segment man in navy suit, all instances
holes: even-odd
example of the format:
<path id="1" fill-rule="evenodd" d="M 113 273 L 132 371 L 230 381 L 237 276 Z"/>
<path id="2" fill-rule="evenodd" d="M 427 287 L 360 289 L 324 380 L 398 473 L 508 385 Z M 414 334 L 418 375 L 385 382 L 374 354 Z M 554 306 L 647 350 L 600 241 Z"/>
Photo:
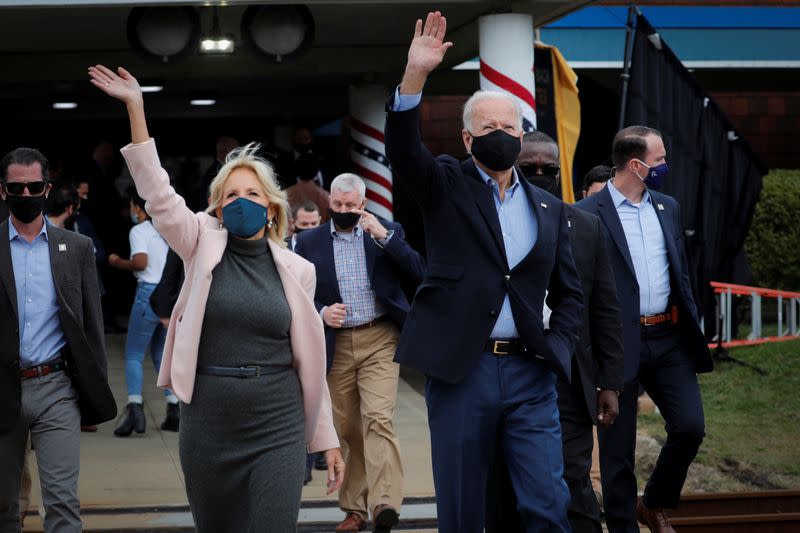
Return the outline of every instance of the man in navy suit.
<path id="1" fill-rule="evenodd" d="M 637 520 L 657 533 L 674 531 L 664 510 L 677 507 L 688 470 L 704 437 L 704 416 L 700 391 L 696 373 L 712 371 L 713 363 L 701 328 L 692 290 L 684 247 L 679 204 L 672 198 L 657 191 L 668 171 L 664 142 L 658 131 L 642 126 L 633 126 L 621 130 L 615 137 L 612 148 L 614 176 L 601 191 L 579 202 L 576 206 L 601 217 L 621 309 L 625 358 L 625 387 L 619 399 L 620 412 L 614 426 L 598 428 L 603 492 L 607 524 L 610 532 L 638 532 Z M 640 384 L 648 392 L 665 418 L 668 437 L 645 489 L 644 496 L 638 500 L 634 464 L 637 401 Z"/>
<path id="2" fill-rule="evenodd" d="M 421 207 L 427 243 L 427 274 L 416 294 L 394 359 L 427 374 L 426 391 L 439 527 L 441 533 L 478 533 L 484 530 L 487 474 L 496 446 L 503 448 L 526 531 L 570 531 L 566 513 L 570 495 L 562 477 L 563 465 L 555 383 L 557 374 L 569 380 L 572 356 L 581 322 L 582 293 L 572 254 L 562 202 L 530 184 L 512 168 L 523 143 L 522 112 L 515 99 L 507 93 L 479 91 L 465 103 L 462 137 L 470 158 L 461 162 L 447 155 L 434 158 L 421 141 L 419 128 L 421 92 L 428 75 L 439 65 L 451 43 L 443 42 L 447 21 L 438 13 L 429 13 L 426 22 L 418 21 L 403 79 L 389 105 L 386 129 L 386 147 L 396 178 L 403 181 Z M 549 331 L 543 328 L 542 315 L 545 296 L 552 311 Z"/>
<path id="3" fill-rule="evenodd" d="M 325 324 L 326 343 L 329 369 L 328 380 L 336 429 L 343 442 L 348 471 L 339 493 L 339 503 L 346 516 L 336 529 L 337 533 L 361 531 L 371 511 L 374 532 L 388 532 L 398 521 L 398 513 L 402 499 L 403 473 L 398 442 L 392 423 L 399 375 L 399 366 L 393 360 L 398 339 L 410 305 L 401 287 L 408 282 L 417 285 L 423 277 L 424 265 L 422 257 L 405 242 L 402 225 L 376 218 L 366 211 L 365 185 L 362 179 L 352 174 L 341 174 L 331 183 L 330 206 L 331 222 L 305 231 L 298 236 L 294 251 L 316 265 L 317 275 L 315 303 Z"/>

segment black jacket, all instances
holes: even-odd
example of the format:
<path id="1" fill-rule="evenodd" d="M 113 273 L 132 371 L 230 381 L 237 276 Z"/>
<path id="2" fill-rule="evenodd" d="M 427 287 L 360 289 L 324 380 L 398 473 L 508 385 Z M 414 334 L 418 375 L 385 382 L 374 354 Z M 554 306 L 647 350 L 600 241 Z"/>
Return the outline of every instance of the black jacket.
<path id="1" fill-rule="evenodd" d="M 405 240 L 403 228 L 400 224 L 379 219 L 382 225 L 395 232 L 384 249 L 365 233 L 363 239 L 368 272 L 371 288 L 398 328 L 402 328 L 409 308 L 409 303 L 402 287 L 408 282 L 418 285 L 422 278 L 425 269 L 423 257 L 411 248 Z M 298 235 L 294 252 L 315 264 L 317 282 L 315 296 L 315 304 L 318 311 L 329 305 L 342 302 L 334 259 L 333 238 L 331 234 L 332 220 L 316 228 L 307 230 Z M 331 364 L 335 350 L 335 336 L 336 330 L 325 325 L 325 332 L 328 369 Z"/>
<path id="2" fill-rule="evenodd" d="M 427 246 L 427 274 L 416 294 L 397 349 L 396 360 L 446 382 L 457 383 L 470 373 L 477 363 L 496 321 L 504 299 L 508 293 L 519 336 L 527 348 L 546 360 L 557 373 L 568 380 L 582 312 L 582 292 L 573 259 L 562 202 L 523 179 L 521 184 L 537 218 L 538 232 L 536 244 L 526 257 L 511 270 L 508 266 L 499 221 L 490 187 L 482 180 L 472 159 L 460 162 L 449 156 L 434 158 L 421 141 L 418 106 L 408 111 L 388 112 L 386 127 L 386 148 L 396 179 L 401 180 L 421 207 Z M 542 313 L 546 290 L 548 306 L 553 310 L 548 333 L 543 328 Z"/>
<path id="3" fill-rule="evenodd" d="M 599 218 L 570 205 L 565 205 L 565 209 L 576 268 L 581 281 L 584 298 L 583 322 L 574 356 L 573 381 L 579 380 L 588 411 L 593 421 L 597 424 L 597 388 L 622 391 L 624 383 L 624 352 L 622 344 L 622 327 L 615 283 Z"/>
<path id="4" fill-rule="evenodd" d="M 52 273 L 59 307 L 59 318 L 67 343 L 62 352 L 67 365 L 67 370 L 78 393 L 82 425 L 93 425 L 116 418 L 117 407 L 108 384 L 104 331 L 93 244 L 88 237 L 50 225 L 47 229 Z M 0 224 L 0 434 L 7 432 L 17 425 L 21 407 L 21 390 L 19 348 L 20 338 L 15 281 L 8 235 L 10 220 Z"/>
<path id="5" fill-rule="evenodd" d="M 632 382 L 638 374 L 641 348 L 639 288 L 625 234 L 612 198 L 606 186 L 599 192 L 577 203 L 577 207 L 600 217 L 606 240 L 612 269 L 614 273 L 619 303 L 621 308 L 625 357 L 625 382 Z M 684 247 L 679 205 L 674 198 L 654 191 L 649 191 L 664 235 L 669 264 L 671 289 L 670 302 L 678 307 L 679 317 L 678 335 L 684 347 L 693 359 L 696 372 L 700 373 L 713 371 L 713 362 L 704 336 L 700 328 L 698 314 L 692 291 L 687 259 Z"/>

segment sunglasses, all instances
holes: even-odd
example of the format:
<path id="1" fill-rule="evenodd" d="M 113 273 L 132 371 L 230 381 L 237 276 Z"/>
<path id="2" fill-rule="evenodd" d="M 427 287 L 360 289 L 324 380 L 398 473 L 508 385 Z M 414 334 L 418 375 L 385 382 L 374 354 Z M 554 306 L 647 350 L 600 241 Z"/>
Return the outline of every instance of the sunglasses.
<path id="1" fill-rule="evenodd" d="M 528 177 L 532 177 L 538 175 L 550 176 L 554 176 L 559 173 L 560 167 L 555 165 L 549 165 L 541 166 L 534 164 L 529 164 L 525 165 L 518 165 L 523 174 Z"/>
<path id="2" fill-rule="evenodd" d="M 26 187 L 31 195 L 39 195 L 43 193 L 48 183 L 44 181 L 35 181 L 33 182 L 8 182 L 3 185 L 7 193 L 11 195 L 22 195 Z"/>

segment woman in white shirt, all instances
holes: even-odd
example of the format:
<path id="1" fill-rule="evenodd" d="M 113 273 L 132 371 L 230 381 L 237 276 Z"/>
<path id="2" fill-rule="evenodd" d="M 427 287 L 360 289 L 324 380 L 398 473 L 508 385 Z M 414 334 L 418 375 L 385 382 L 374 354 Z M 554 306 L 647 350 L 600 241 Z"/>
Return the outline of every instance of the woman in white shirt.
<path id="1" fill-rule="evenodd" d="M 115 436 L 126 437 L 133 431 L 142 434 L 145 430 L 142 390 L 143 382 L 143 364 L 145 352 L 149 346 L 155 370 L 159 372 L 166 336 L 166 329 L 150 306 L 149 297 L 160 281 L 168 250 L 168 245 L 155 229 L 144 207 L 145 202 L 132 187 L 129 193 L 131 218 L 134 224 L 129 234 L 131 260 L 123 259 L 116 254 L 109 255 L 109 264 L 114 267 L 132 272 L 137 279 L 137 288 L 129 320 L 125 351 L 125 374 L 128 393 L 128 402 L 125 415 L 114 430 Z M 167 416 L 160 428 L 177 432 L 179 423 L 179 411 L 178 400 L 171 391 L 165 389 L 167 404 Z"/>

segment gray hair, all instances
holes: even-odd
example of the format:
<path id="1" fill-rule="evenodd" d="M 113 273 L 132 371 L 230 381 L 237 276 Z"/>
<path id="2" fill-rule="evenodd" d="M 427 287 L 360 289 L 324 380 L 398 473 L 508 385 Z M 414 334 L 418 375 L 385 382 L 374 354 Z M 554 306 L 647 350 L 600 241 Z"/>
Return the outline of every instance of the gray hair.
<path id="1" fill-rule="evenodd" d="M 468 99 L 464 105 L 462 118 L 463 124 L 463 128 L 472 132 L 472 126 L 473 112 L 475 104 L 482 101 L 491 100 L 505 100 L 512 103 L 517 115 L 517 125 L 521 130 L 523 122 L 523 112 L 521 106 L 514 96 L 506 92 L 487 90 L 478 90 Z"/>
<path id="2" fill-rule="evenodd" d="M 364 198 L 366 194 L 366 186 L 362 178 L 355 174 L 349 173 L 344 173 L 337 176 L 332 182 L 330 188 L 332 192 L 336 190 L 347 193 L 355 190 L 359 193 L 360 197 Z"/>

